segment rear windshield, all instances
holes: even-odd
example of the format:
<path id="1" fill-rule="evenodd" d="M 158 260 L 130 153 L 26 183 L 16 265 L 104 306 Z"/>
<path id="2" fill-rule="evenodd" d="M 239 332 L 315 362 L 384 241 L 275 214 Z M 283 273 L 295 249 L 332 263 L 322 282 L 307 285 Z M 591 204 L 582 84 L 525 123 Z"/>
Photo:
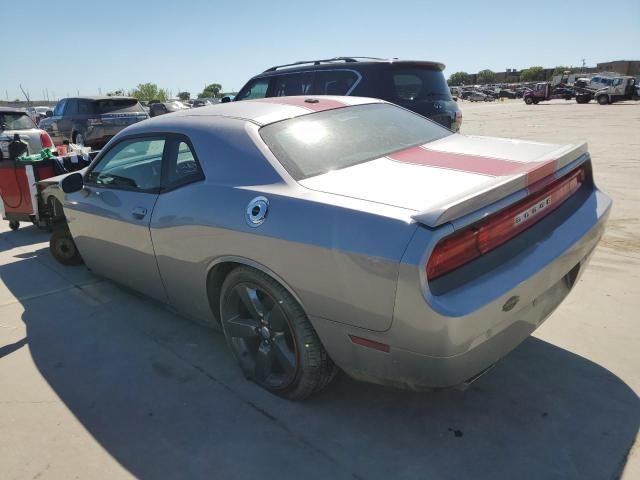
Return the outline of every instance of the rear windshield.
<path id="1" fill-rule="evenodd" d="M 35 125 L 31 118 L 25 113 L 17 112 L 0 112 L 0 130 L 19 130 L 30 129 L 35 128 Z"/>
<path id="2" fill-rule="evenodd" d="M 418 68 L 401 68 L 393 70 L 393 84 L 397 97 L 403 100 L 419 100 L 441 95 L 450 96 L 450 91 L 443 74 L 440 70 L 436 69 Z"/>
<path id="3" fill-rule="evenodd" d="M 96 101 L 96 105 L 97 113 L 101 114 L 110 113 L 140 112 L 144 112 L 144 110 L 139 102 L 135 99 L 109 99 L 103 100 Z"/>
<path id="4" fill-rule="evenodd" d="M 402 108 L 388 104 L 368 104 L 320 112 L 278 122 L 262 127 L 259 132 L 263 140 L 296 181 L 373 160 L 410 147 L 424 144 L 451 134 L 451 132 L 430 120 Z"/>

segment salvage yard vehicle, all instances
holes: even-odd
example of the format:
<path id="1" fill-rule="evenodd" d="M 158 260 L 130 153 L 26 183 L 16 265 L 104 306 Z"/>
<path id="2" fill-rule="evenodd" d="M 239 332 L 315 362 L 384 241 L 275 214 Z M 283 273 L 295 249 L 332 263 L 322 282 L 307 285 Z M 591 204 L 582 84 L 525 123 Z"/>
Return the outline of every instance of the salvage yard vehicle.
<path id="1" fill-rule="evenodd" d="M 27 144 L 27 148 L 26 153 L 38 153 L 44 148 L 54 148 L 54 144 L 48 133 L 41 129 L 37 128 L 34 122 L 25 110 L 17 108 L 0 107 L 0 161 L 9 159 L 9 143 L 14 140 L 15 135 L 18 134 L 20 140 Z"/>
<path id="2" fill-rule="evenodd" d="M 365 57 L 336 57 L 322 60 L 302 61 L 272 67 L 253 77 L 236 95 L 234 101 L 270 97 L 301 95 L 343 95 L 380 98 L 396 104 L 427 117 L 454 131 L 459 131 L 462 121 L 461 111 L 454 100 L 443 74 L 445 65 L 439 62 L 421 61 L 411 61 Z"/>
<path id="3" fill-rule="evenodd" d="M 561 84 L 556 86 L 552 86 L 551 82 L 540 82 L 535 84 L 534 89 L 529 89 L 524 93 L 523 98 L 524 102 L 528 105 L 537 104 L 542 101 L 557 99 L 571 100 L 575 94 L 573 90 Z"/>
<path id="4" fill-rule="evenodd" d="M 187 110 L 190 108 L 181 102 L 175 101 L 170 102 L 156 102 L 149 105 L 149 116 L 153 117 L 181 110 Z"/>
<path id="5" fill-rule="evenodd" d="M 588 84 L 584 86 L 576 86 L 576 102 L 581 104 L 588 103 L 593 99 L 601 105 L 605 105 L 620 101 L 634 99 L 636 80 L 633 76 L 620 76 L 595 76 L 591 78 Z"/>
<path id="6" fill-rule="evenodd" d="M 56 105 L 51 115 L 40 122 L 40 127 L 46 130 L 57 146 L 62 144 L 65 140 L 78 145 L 85 145 L 95 149 L 100 148 L 111 138 L 120 131 L 130 125 L 149 118 L 149 116 L 137 99 L 128 97 L 105 96 L 103 97 L 72 97 L 61 99 Z"/>
<path id="7" fill-rule="evenodd" d="M 467 100 L 471 101 L 472 102 L 487 102 L 492 101 L 495 99 L 493 97 L 486 94 L 482 92 L 476 91 L 474 91 L 467 96 Z"/>
<path id="8" fill-rule="evenodd" d="M 409 110 L 373 98 L 297 96 L 234 102 L 165 115 L 126 128 L 107 145 L 83 174 L 73 173 L 60 180 L 65 215 L 75 244 L 89 269 L 167 304 L 193 318 L 221 328 L 244 374 L 267 390 L 294 400 L 302 399 L 327 386 L 339 367 L 358 380 L 412 389 L 467 385 L 528 337 L 553 312 L 576 284 L 603 233 L 612 201 L 596 187 L 587 145 L 559 145 L 457 134 Z"/>

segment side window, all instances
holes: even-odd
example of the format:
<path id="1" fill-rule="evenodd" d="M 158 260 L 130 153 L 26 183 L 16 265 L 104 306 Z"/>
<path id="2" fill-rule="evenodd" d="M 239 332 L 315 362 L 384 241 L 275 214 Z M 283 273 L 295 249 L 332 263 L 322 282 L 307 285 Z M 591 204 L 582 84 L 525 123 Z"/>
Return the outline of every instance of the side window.
<path id="1" fill-rule="evenodd" d="M 86 179 L 87 183 L 109 187 L 153 192 L 159 190 L 161 183 L 161 168 L 165 142 L 164 138 L 154 137 L 150 138 L 126 140 L 112 148 L 87 175 Z"/>
<path id="2" fill-rule="evenodd" d="M 64 99 L 56 103 L 53 113 L 54 116 L 62 116 L 64 112 L 67 101 L 68 100 Z"/>
<path id="3" fill-rule="evenodd" d="M 179 139 L 173 138 L 169 143 L 167 159 L 166 178 L 163 187 L 169 189 L 192 182 L 204 179 L 204 176 L 194 153 L 188 143 Z"/>
<path id="4" fill-rule="evenodd" d="M 315 79 L 314 94 L 321 95 L 346 95 L 354 85 L 358 79 L 358 77 L 356 73 L 348 71 L 339 71 L 341 70 L 329 71 L 317 71 L 315 75 Z"/>
<path id="5" fill-rule="evenodd" d="M 266 97 L 267 92 L 271 78 L 267 77 L 268 78 L 262 78 L 256 79 L 249 83 L 239 94 L 236 98 L 236 100 L 246 100 Z"/>
<path id="6" fill-rule="evenodd" d="M 67 115 L 73 115 L 78 113 L 78 106 L 77 106 L 79 102 L 76 100 L 67 100 L 66 108 L 65 109 L 64 114 Z"/>
<path id="7" fill-rule="evenodd" d="M 94 113 L 93 110 L 93 103 L 89 101 L 78 101 L 78 113 L 84 115 L 86 115 Z"/>
<path id="8" fill-rule="evenodd" d="M 410 73 L 395 72 L 393 75 L 393 81 L 396 94 L 397 97 L 404 100 L 414 100 L 421 92 L 423 85 L 422 79 L 418 75 Z"/>
<path id="9" fill-rule="evenodd" d="M 304 72 L 304 73 L 281 75 L 273 78 L 272 85 L 273 92 L 270 96 L 291 96 L 306 95 L 310 93 L 311 91 L 313 76 L 313 72 Z"/>

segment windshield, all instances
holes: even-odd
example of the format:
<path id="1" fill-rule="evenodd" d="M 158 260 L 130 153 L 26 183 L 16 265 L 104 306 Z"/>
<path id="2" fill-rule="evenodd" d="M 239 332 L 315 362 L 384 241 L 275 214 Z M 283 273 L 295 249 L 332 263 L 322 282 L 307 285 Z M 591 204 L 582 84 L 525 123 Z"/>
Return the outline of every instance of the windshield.
<path id="1" fill-rule="evenodd" d="M 144 110 L 140 104 L 136 99 L 109 99 L 107 100 L 100 100 L 96 102 L 97 108 L 97 112 L 101 114 L 120 112 L 144 112 Z"/>
<path id="2" fill-rule="evenodd" d="M 452 132 L 421 116 L 399 107 L 389 104 L 369 104 L 331 110 L 302 116 L 274 123 L 261 128 L 260 135 L 272 152 L 295 179 L 299 180 L 373 160 L 410 147 L 424 144 L 451 134 Z"/>
<path id="3" fill-rule="evenodd" d="M 35 128 L 35 124 L 31 119 L 26 113 L 16 112 L 0 112 L 0 130 L 22 130 Z"/>

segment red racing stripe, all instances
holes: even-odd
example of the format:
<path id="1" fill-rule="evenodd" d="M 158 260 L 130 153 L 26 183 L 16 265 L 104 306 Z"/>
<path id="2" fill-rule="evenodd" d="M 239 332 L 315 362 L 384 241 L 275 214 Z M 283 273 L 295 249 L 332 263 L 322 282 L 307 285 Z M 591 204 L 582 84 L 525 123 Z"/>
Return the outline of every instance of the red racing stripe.
<path id="1" fill-rule="evenodd" d="M 349 104 L 334 99 L 312 98 L 313 100 L 317 100 L 317 102 L 310 102 L 306 101 L 311 97 L 301 96 L 295 97 L 270 97 L 257 100 L 255 101 L 285 105 L 294 106 L 304 108 L 310 111 L 321 111 L 344 107 Z"/>
<path id="2" fill-rule="evenodd" d="M 526 174 L 526 181 L 527 185 L 533 184 L 554 173 L 556 169 L 556 160 L 541 162 L 519 162 L 494 158 L 429 150 L 418 146 L 388 155 L 387 157 L 398 162 L 448 169 L 494 177 L 518 175 L 522 173 Z"/>

